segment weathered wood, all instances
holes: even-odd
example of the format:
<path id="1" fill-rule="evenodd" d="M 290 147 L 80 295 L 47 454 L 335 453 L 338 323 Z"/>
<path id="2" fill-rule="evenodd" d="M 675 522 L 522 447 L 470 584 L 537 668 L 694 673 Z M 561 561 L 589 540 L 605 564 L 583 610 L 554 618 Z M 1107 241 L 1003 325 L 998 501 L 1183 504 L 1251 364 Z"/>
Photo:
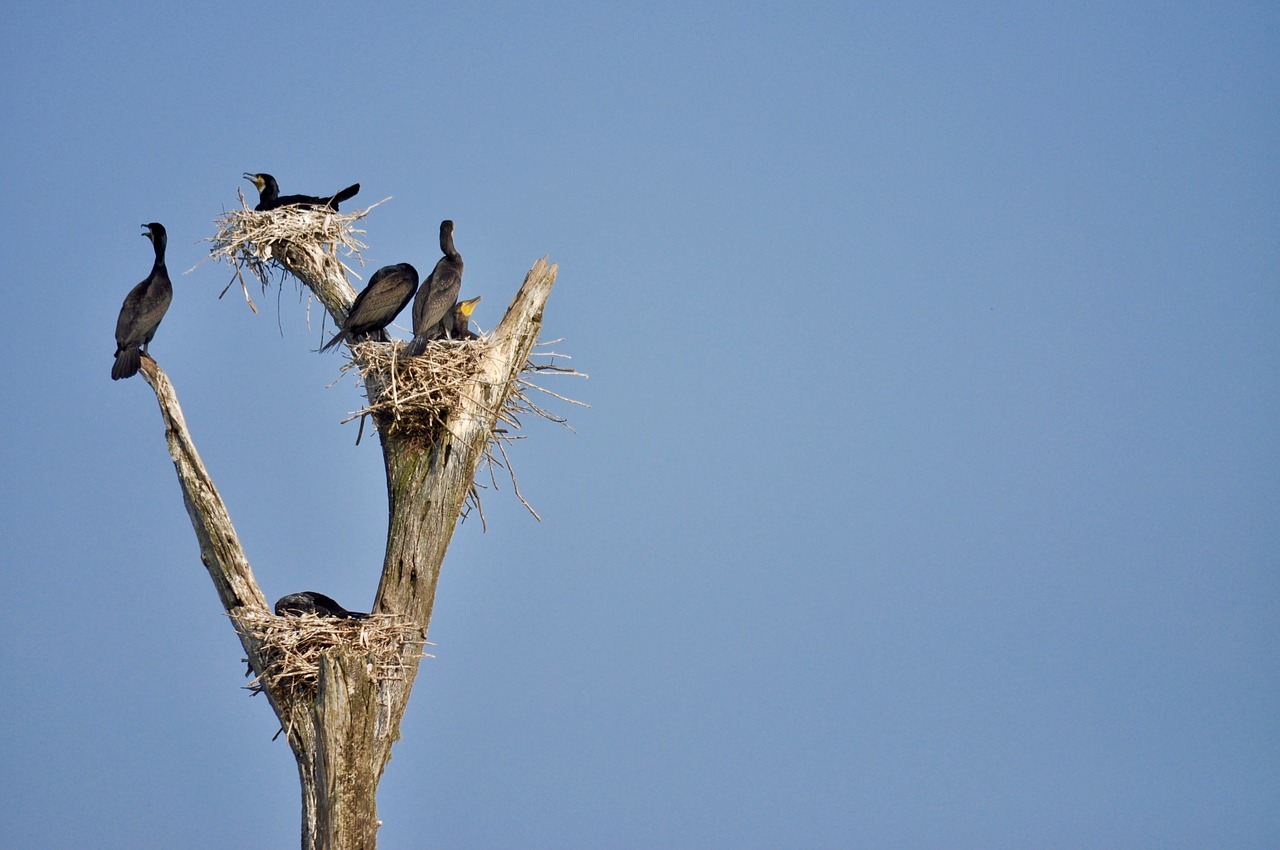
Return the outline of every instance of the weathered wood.
<path id="1" fill-rule="evenodd" d="M 256 583 L 227 511 L 192 441 L 174 390 L 166 375 L 151 358 L 143 357 L 141 371 L 144 378 L 154 390 L 166 428 L 166 442 L 177 473 L 187 510 L 192 521 L 201 550 L 201 557 L 213 580 L 225 609 L 233 616 L 245 606 L 267 613 L 267 603 Z"/>
<path id="2" fill-rule="evenodd" d="M 390 754 L 379 747 L 375 734 L 376 717 L 378 713 L 376 688 L 363 654 L 355 647 L 344 647 L 321 661 L 319 686 L 312 708 L 312 724 L 317 734 L 314 751 L 307 755 L 312 774 L 310 778 L 316 788 L 315 831 L 309 846 L 307 835 L 303 837 L 304 846 L 320 848 L 375 848 L 378 824 L 376 813 L 376 788 Z"/>
<path id="3" fill-rule="evenodd" d="M 441 439 L 424 451 L 393 436 L 383 436 L 391 521 L 389 526 L 386 557 L 374 609 L 378 613 L 402 614 L 426 628 L 430 621 L 441 565 L 461 510 L 503 405 L 513 392 L 541 327 L 542 311 L 559 269 L 544 259 L 535 264 L 491 338 L 489 348 L 474 379 L 461 392 L 462 403 L 451 414 Z M 405 664 L 408 672 L 405 682 L 389 681 L 385 687 L 391 705 L 397 709 L 392 721 L 397 728 L 416 674 L 417 664 Z"/>
<path id="4" fill-rule="evenodd" d="M 356 295 L 355 290 L 347 280 L 342 264 L 333 253 L 316 244 L 297 242 L 276 250 L 283 265 L 308 286 L 330 315 L 338 327 L 346 320 L 349 308 Z M 309 264 L 295 264 L 295 260 L 300 253 L 308 255 Z M 304 274 L 301 268 L 313 268 L 322 270 L 322 275 Z"/>
<path id="5" fill-rule="evenodd" d="M 144 356 L 141 361 L 141 374 L 154 391 L 165 426 L 166 441 L 200 549 L 202 560 L 216 588 L 224 609 L 231 618 L 252 667 L 258 673 L 267 668 L 261 646 L 244 626 L 245 614 L 269 614 L 268 604 L 256 581 L 225 506 L 193 443 L 174 389 L 167 376 L 153 359 Z M 273 692 L 267 691 L 268 698 L 278 717 L 284 722 L 288 711 Z"/>
<path id="6" fill-rule="evenodd" d="M 543 259 L 534 266 L 491 338 L 475 378 L 462 390 L 463 401 L 450 413 L 437 443 L 424 446 L 381 431 L 390 515 L 385 559 L 374 612 L 402 616 L 417 626 L 401 648 L 402 678 L 379 678 L 359 646 L 342 646 L 321 660 L 318 687 L 309 705 L 299 706 L 274 691 L 268 679 L 262 682 L 297 760 L 302 791 L 302 850 L 374 850 L 377 844 L 376 789 L 395 742 L 422 655 L 442 562 L 465 500 L 505 402 L 513 394 L 541 326 L 542 311 L 558 270 Z M 153 360 L 144 357 L 142 373 L 155 392 L 166 427 L 166 437 L 205 564 L 227 612 L 232 617 L 255 672 L 267 669 L 261 648 L 241 622 L 243 613 L 268 611 L 225 508 L 193 445 L 171 384 Z M 354 295 L 339 262 L 313 245 L 289 245 L 275 248 L 275 258 L 307 285 L 340 326 Z M 318 280 L 290 262 L 297 252 L 310 252 L 324 276 Z"/>

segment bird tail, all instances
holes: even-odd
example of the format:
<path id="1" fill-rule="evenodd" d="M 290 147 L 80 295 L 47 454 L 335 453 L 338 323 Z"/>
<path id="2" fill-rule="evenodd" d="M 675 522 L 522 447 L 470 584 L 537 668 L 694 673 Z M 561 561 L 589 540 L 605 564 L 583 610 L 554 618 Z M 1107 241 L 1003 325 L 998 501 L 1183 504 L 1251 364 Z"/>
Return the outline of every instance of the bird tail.
<path id="1" fill-rule="evenodd" d="M 407 357 L 418 356 L 424 353 L 427 340 L 427 334 L 418 334 L 407 344 L 401 355 Z"/>
<path id="2" fill-rule="evenodd" d="M 358 183 L 344 189 L 332 196 L 328 205 L 336 209 L 338 204 L 345 201 L 358 194 L 361 185 Z"/>
<path id="3" fill-rule="evenodd" d="M 117 349 L 111 373 L 112 380 L 118 380 L 132 377 L 140 370 L 141 358 L 141 351 L 136 345 Z"/>
<path id="4" fill-rule="evenodd" d="M 319 349 L 322 352 L 327 350 L 347 338 L 347 334 L 346 330 L 341 330 L 327 343 Z"/>

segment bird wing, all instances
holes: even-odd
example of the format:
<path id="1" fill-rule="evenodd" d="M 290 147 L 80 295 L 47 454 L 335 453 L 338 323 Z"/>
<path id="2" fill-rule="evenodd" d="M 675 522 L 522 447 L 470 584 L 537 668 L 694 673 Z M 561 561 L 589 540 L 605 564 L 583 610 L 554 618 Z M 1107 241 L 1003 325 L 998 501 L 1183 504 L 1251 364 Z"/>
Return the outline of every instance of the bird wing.
<path id="1" fill-rule="evenodd" d="M 115 334 L 118 345 L 123 346 L 129 343 L 129 337 L 141 309 L 142 302 L 151 279 L 149 277 L 135 285 L 129 292 L 123 302 L 118 318 Z"/>
<path id="2" fill-rule="evenodd" d="M 448 266 L 443 271 L 432 290 L 424 309 L 423 320 L 427 327 L 433 326 L 440 322 L 452 308 L 456 301 L 461 285 L 461 276 L 452 266 Z"/>
<path id="3" fill-rule="evenodd" d="M 414 335 L 426 332 L 438 323 L 455 302 L 461 286 L 461 274 L 447 255 L 439 260 L 430 276 L 420 289 L 414 307 Z"/>

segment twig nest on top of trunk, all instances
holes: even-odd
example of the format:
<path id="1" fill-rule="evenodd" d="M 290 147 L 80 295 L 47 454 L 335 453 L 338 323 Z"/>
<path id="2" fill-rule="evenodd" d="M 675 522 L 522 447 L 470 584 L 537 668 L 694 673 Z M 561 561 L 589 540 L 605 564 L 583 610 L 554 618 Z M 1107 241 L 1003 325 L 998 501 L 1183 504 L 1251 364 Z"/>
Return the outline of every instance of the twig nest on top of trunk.
<path id="1" fill-rule="evenodd" d="M 338 262 L 347 274 L 358 279 L 359 275 L 339 259 L 339 253 L 364 265 L 359 253 L 367 247 L 359 238 L 366 232 L 354 226 L 379 204 L 347 214 L 321 208 L 287 206 L 261 212 L 249 208 L 241 192 L 241 208 L 229 210 L 215 220 L 216 234 L 204 240 L 211 243 L 210 259 L 227 263 L 234 271 L 232 283 L 239 281 L 249 306 L 256 312 L 243 273 L 248 271 L 265 289 L 270 282 L 272 261 L 282 270 L 286 267 L 316 281 L 328 281 L 325 263 Z"/>
<path id="2" fill-rule="evenodd" d="M 352 362 L 346 368 L 356 365 L 367 388 L 368 405 L 344 421 L 372 414 L 384 434 L 397 436 L 403 439 L 431 441 L 445 425 L 450 413 L 458 407 L 465 387 L 474 379 L 489 343 L 482 338 L 474 340 L 439 340 L 428 343 L 423 355 L 404 357 L 404 342 L 362 342 L 351 345 Z"/>

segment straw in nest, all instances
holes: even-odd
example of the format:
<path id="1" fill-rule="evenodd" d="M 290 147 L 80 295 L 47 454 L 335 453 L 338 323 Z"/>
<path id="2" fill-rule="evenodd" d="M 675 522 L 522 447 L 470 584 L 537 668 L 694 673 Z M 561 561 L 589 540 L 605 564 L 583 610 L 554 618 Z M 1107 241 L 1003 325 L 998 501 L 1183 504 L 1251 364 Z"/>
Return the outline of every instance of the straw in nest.
<path id="1" fill-rule="evenodd" d="M 353 414 L 346 421 L 372 414 L 384 432 L 410 439 L 429 441 L 443 428 L 451 412 L 456 409 L 462 399 L 463 388 L 475 377 L 488 346 L 484 338 L 475 340 L 437 340 L 428 345 L 421 356 L 403 357 L 404 343 L 396 341 L 390 343 L 364 342 L 351 345 L 352 364 L 358 367 L 367 388 L 368 406 Z"/>
<path id="2" fill-rule="evenodd" d="M 271 261 L 296 270 L 309 280 L 324 281 L 329 279 L 325 264 L 337 263 L 357 280 L 361 277 L 339 259 L 339 253 L 363 263 L 360 252 L 367 247 L 358 237 L 366 232 L 354 226 L 382 201 L 365 209 L 345 214 L 322 208 L 288 206 L 260 212 L 250 209 L 241 191 L 239 195 L 242 208 L 229 210 L 215 220 L 216 234 L 206 240 L 212 244 L 209 258 L 226 262 L 233 267 L 234 275 L 227 288 L 238 280 L 249 306 L 256 312 L 242 272 L 249 271 L 265 289 L 270 281 Z"/>
<path id="3" fill-rule="evenodd" d="M 250 615 L 241 617 L 241 626 L 249 637 L 260 644 L 266 667 L 248 687 L 256 693 L 267 687 L 282 703 L 293 704 L 313 698 L 319 681 L 319 666 L 321 657 L 339 647 L 359 647 L 366 655 L 377 679 L 403 678 L 408 665 L 402 651 L 406 643 L 424 643 L 424 635 L 419 627 L 398 617 L 377 614 L 362 620 L 319 617 L 312 615 L 278 617 L 268 614 Z"/>

